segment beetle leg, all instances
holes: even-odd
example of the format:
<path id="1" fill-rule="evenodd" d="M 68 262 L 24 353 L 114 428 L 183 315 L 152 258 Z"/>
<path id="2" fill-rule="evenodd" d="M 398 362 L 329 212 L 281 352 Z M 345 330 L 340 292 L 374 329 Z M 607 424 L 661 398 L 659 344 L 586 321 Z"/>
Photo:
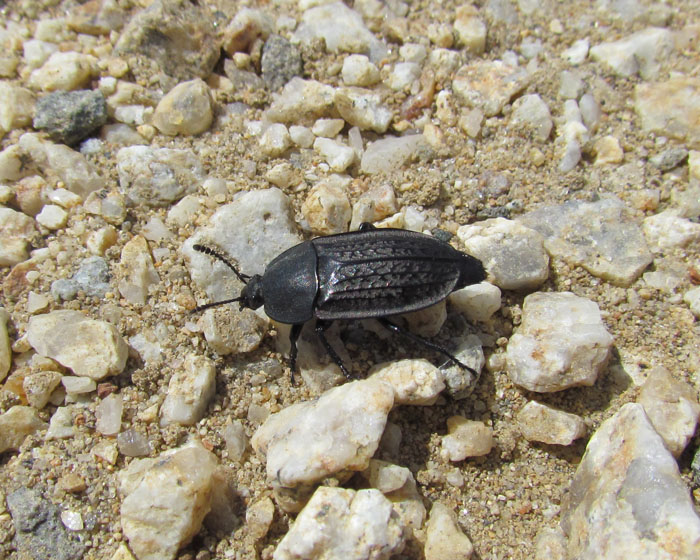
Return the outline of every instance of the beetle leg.
<path id="1" fill-rule="evenodd" d="M 290 331 L 290 358 L 291 380 L 292 385 L 295 385 L 295 376 L 296 366 L 297 352 L 297 347 L 296 343 L 299 336 L 303 327 L 303 323 L 298 324 L 293 324 Z"/>
<path id="2" fill-rule="evenodd" d="M 430 341 L 395 324 L 384 317 L 378 317 L 377 320 L 388 329 L 403 335 L 412 340 L 441 353 L 461 368 L 466 369 L 478 378 L 479 373 L 469 366 L 458 360 L 455 356 L 439 345 Z"/>
<path id="3" fill-rule="evenodd" d="M 317 320 L 315 329 L 318 336 L 327 352 L 339 367 L 346 378 L 351 379 L 351 376 L 337 353 L 332 347 L 325 336 L 325 331 L 332 323 L 332 321 L 326 321 L 318 319 Z"/>

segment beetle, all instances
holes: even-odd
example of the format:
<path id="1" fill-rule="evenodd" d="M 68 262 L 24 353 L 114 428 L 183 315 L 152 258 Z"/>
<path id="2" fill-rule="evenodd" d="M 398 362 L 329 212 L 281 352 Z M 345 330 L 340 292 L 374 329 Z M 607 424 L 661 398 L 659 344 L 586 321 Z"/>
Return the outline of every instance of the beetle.
<path id="1" fill-rule="evenodd" d="M 351 377 L 339 356 L 326 339 L 325 331 L 334 320 L 375 318 L 387 328 L 441 353 L 457 365 L 478 375 L 473 369 L 461 362 L 444 348 L 391 322 L 387 317 L 423 309 L 444 300 L 452 291 L 483 281 L 487 275 L 479 259 L 457 250 L 447 243 L 425 234 L 401 229 L 377 228 L 365 221 L 357 231 L 319 237 L 299 244 L 283 252 L 268 264 L 263 275 L 244 275 L 223 255 L 214 249 L 198 244 L 193 245 L 193 249 L 224 262 L 244 284 L 238 297 L 199 306 L 194 311 L 239 301 L 241 308 L 257 309 L 263 305 L 267 316 L 278 322 L 292 325 L 290 333 L 290 364 L 293 383 L 296 368 L 297 350 L 296 343 L 304 323 L 316 318 L 316 332 L 325 349 L 347 378 Z"/>

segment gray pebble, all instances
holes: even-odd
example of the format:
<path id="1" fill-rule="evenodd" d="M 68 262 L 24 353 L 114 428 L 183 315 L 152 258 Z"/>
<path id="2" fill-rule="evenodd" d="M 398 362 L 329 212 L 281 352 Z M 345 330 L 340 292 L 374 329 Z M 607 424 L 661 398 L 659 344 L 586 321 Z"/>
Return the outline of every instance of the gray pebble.
<path id="1" fill-rule="evenodd" d="M 650 158 L 650 163 L 655 167 L 662 171 L 668 171 L 679 165 L 688 158 L 688 150 L 681 148 L 671 148 L 661 153 Z"/>
<path id="2" fill-rule="evenodd" d="M 265 43 L 262 54 L 261 67 L 263 79 L 270 90 L 275 91 L 282 87 L 292 78 L 296 76 L 301 76 L 302 72 L 302 59 L 298 49 L 286 39 L 278 35 L 271 35 Z"/>
<path id="3" fill-rule="evenodd" d="M 59 508 L 43 497 L 37 489 L 20 488 L 7 496 L 7 505 L 14 523 L 16 541 L 18 553 L 22 556 L 26 555 L 36 560 L 79 560 L 83 556 L 84 546 L 66 530 L 59 517 Z"/>
<path id="4" fill-rule="evenodd" d="M 103 258 L 95 256 L 96 257 L 89 257 L 83 260 L 77 272 L 69 279 L 60 279 L 53 282 L 51 286 L 51 294 L 56 300 L 69 301 L 75 299 L 78 291 L 83 290 L 87 296 L 103 298 L 110 287 L 109 283 L 110 277 L 109 268 L 106 261 Z"/>
<path id="5" fill-rule="evenodd" d="M 98 297 L 103 298 L 110 287 L 109 284 L 110 276 L 108 264 L 102 257 L 95 256 L 89 257 L 83 260 L 79 269 L 73 277 L 73 279 L 88 296 Z"/>
<path id="6" fill-rule="evenodd" d="M 75 298 L 80 287 L 76 281 L 72 279 L 67 279 L 59 279 L 53 282 L 50 290 L 52 295 L 56 300 L 63 301 L 69 301 Z"/>
<path id="7" fill-rule="evenodd" d="M 105 98 L 100 91 L 82 90 L 68 92 L 56 92 L 45 95 L 38 100 L 33 125 L 36 130 L 46 130 L 52 140 L 73 146 L 107 121 L 107 114 Z"/>

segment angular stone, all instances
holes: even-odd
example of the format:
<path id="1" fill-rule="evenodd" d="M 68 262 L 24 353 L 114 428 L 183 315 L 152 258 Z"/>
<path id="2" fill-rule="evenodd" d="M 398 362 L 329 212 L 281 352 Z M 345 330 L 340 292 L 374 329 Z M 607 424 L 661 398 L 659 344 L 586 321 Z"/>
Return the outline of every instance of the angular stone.
<path id="1" fill-rule="evenodd" d="M 137 235 L 130 240 L 122 249 L 120 264 L 120 271 L 121 279 L 118 284 L 120 293 L 130 303 L 134 305 L 145 305 L 148 295 L 149 286 L 158 283 L 160 279 L 155 269 L 147 242 L 144 237 Z"/>
<path id="2" fill-rule="evenodd" d="M 515 68 L 499 60 L 493 61 L 476 61 L 462 67 L 457 72 L 452 82 L 452 87 L 456 96 L 468 107 L 481 109 L 486 117 L 498 115 L 509 100 L 527 87 L 530 78 L 525 70 L 520 68 Z"/>
<path id="3" fill-rule="evenodd" d="M 449 303 L 461 313 L 465 315 L 470 322 L 483 322 L 489 320 L 494 313 L 500 309 L 501 305 L 501 290 L 496 286 L 487 282 L 480 283 L 465 287 L 451 293 L 448 297 Z"/>
<path id="4" fill-rule="evenodd" d="M 250 309 L 241 309 L 223 306 L 207 310 L 202 316 L 200 323 L 206 340 L 209 347 L 221 356 L 233 353 L 240 353 L 249 352 L 259 347 L 270 326 L 270 321 L 264 316 Z"/>
<path id="5" fill-rule="evenodd" d="M 133 204 L 151 206 L 166 206 L 195 191 L 205 178 L 204 169 L 198 157 L 192 151 L 163 148 L 156 149 L 149 146 L 132 146 L 119 149 L 116 156 L 120 190 Z"/>
<path id="6" fill-rule="evenodd" d="M 0 251 L 0 266 L 12 266 L 28 259 L 27 247 L 31 238 L 36 232 L 34 220 L 25 214 L 9 208 L 0 207 L 0 237 L 3 241 Z"/>
<path id="7" fill-rule="evenodd" d="M 569 445 L 575 440 L 586 435 L 586 426 L 583 420 L 577 415 L 558 410 L 534 401 L 530 401 L 517 413 L 517 423 L 525 439 L 549 444 L 562 445 Z"/>
<path id="8" fill-rule="evenodd" d="M 105 124 L 107 120 L 107 110 L 104 96 L 100 91 L 83 90 L 79 91 L 51 93 L 40 98 L 36 106 L 36 112 L 33 123 L 34 128 L 38 130 L 46 130 L 52 141 L 73 145 L 89 135 L 95 130 Z"/>
<path id="9" fill-rule="evenodd" d="M 214 19 L 207 6 L 193 3 L 183 0 L 156 0 L 134 15 L 122 31 L 113 52 L 116 56 L 135 55 L 128 67 L 138 80 L 148 82 L 156 73 L 163 72 L 178 81 L 186 81 L 197 77 L 205 79 L 212 71 L 220 55 L 220 47 L 213 24 Z"/>
<path id="10" fill-rule="evenodd" d="M 619 75 L 627 77 L 639 73 L 643 79 L 652 79 L 657 76 L 663 62 L 668 59 L 674 48 L 673 33 L 667 29 L 650 27 L 619 41 L 598 44 L 590 48 L 590 57 L 594 60 L 602 62 Z"/>
<path id="11" fill-rule="evenodd" d="M 256 432 L 251 441 L 253 448 L 266 457 L 268 482 L 275 486 L 291 488 L 304 484 L 312 484 L 329 476 L 366 469 L 380 441 L 388 414 L 394 403 L 394 389 L 384 381 L 372 378 L 364 380 L 351 382 L 328 391 L 315 401 L 298 403 L 270 416 Z"/>
<path id="12" fill-rule="evenodd" d="M 85 199 L 91 193 L 100 189 L 104 186 L 104 180 L 97 172 L 93 165 L 81 154 L 62 144 L 57 144 L 44 140 L 37 133 L 25 133 L 20 137 L 19 144 L 20 148 L 30 155 L 31 160 L 42 170 L 54 173 L 63 181 L 65 188 Z"/>
<path id="13" fill-rule="evenodd" d="M 700 406 L 696 392 L 691 385 L 672 377 L 669 371 L 662 367 L 655 367 L 648 371 L 647 379 L 642 386 L 639 395 L 638 400 L 657 433 L 661 436 L 667 449 L 677 458 L 681 455 L 690 441 L 695 431 L 700 414 Z"/>
<path id="14" fill-rule="evenodd" d="M 549 271 L 549 258 L 545 250 L 542 235 L 534 229 L 504 218 L 495 218 L 460 227 L 457 234 L 469 254 L 481 260 L 496 286 L 510 290 L 533 288 L 539 286 L 547 279 Z"/>
<path id="15" fill-rule="evenodd" d="M 640 228 L 631 220 L 624 204 L 616 198 L 608 197 L 594 202 L 571 201 L 561 205 L 541 207 L 518 218 L 519 222 L 540 232 L 545 237 L 544 246 L 550 256 L 561 258 L 572 264 L 581 266 L 594 275 L 618 285 L 629 286 L 653 260 Z"/>
<path id="16" fill-rule="evenodd" d="M 55 505 L 48 499 L 42 496 L 38 488 L 26 488 L 22 487 L 7 495 L 7 506 L 13 521 L 15 532 L 17 552 L 22 556 L 34 560 L 82 560 L 86 548 L 77 535 L 72 535 L 61 522 L 59 507 Z"/>
<path id="17" fill-rule="evenodd" d="M 513 111 L 509 125 L 526 130 L 539 142 L 545 142 L 549 137 L 553 127 L 553 123 L 549 109 L 545 102 L 536 94 L 530 94 L 522 97 L 516 100 L 513 105 Z"/>
<path id="18" fill-rule="evenodd" d="M 325 180 L 321 181 L 310 190 L 302 206 L 302 211 L 313 232 L 318 235 L 327 235 L 346 232 L 351 219 L 351 209 L 350 202 L 346 193 L 346 186 L 349 180 L 341 176 L 332 176 Z"/>
<path id="19" fill-rule="evenodd" d="M 66 52 L 54 52 L 42 66 L 31 73 L 27 82 L 31 88 L 46 91 L 54 91 L 58 90 L 69 91 L 79 89 L 86 86 L 92 77 L 97 71 L 97 59 L 93 56 L 72 51 Z"/>
<path id="20" fill-rule="evenodd" d="M 342 488 L 320 487 L 296 519 L 289 531 L 276 548 L 273 556 L 274 560 L 332 560 L 340 558 L 386 560 L 403 550 L 405 536 L 403 527 L 389 500 L 377 490 L 369 489 L 356 491 Z"/>
<path id="21" fill-rule="evenodd" d="M 213 475 L 217 462 L 216 455 L 206 450 L 198 441 L 193 441 L 179 448 L 164 452 L 156 459 L 145 459 L 132 461 L 127 469 L 120 473 L 120 489 L 124 497 L 121 507 L 121 525 L 131 549 L 140 560 L 173 560 L 176 556 L 178 549 L 185 545 L 199 532 L 203 520 L 210 509 Z"/>
<path id="22" fill-rule="evenodd" d="M 293 42 L 299 42 L 311 44 L 315 40 L 324 38 L 327 51 L 335 53 L 344 52 L 367 54 L 372 62 L 377 62 L 386 56 L 387 47 L 366 27 L 360 14 L 342 2 L 333 2 L 310 8 L 303 13 L 302 20 L 293 37 Z"/>
<path id="23" fill-rule="evenodd" d="M 273 95 L 273 101 L 266 113 L 266 117 L 273 122 L 291 123 L 297 125 L 312 125 L 318 118 L 331 116 L 334 99 L 334 88 L 330 86 L 314 80 L 304 80 L 295 76 L 286 84 L 280 93 Z"/>
<path id="24" fill-rule="evenodd" d="M 537 293 L 527 296 L 524 301 L 521 325 L 509 340 L 506 353 L 508 374 L 513 382 L 531 391 L 546 392 L 558 391 L 572 386 L 593 385 L 598 375 L 606 364 L 613 344 L 613 339 L 606 329 L 596 303 L 568 292 L 554 293 Z"/>
<path id="25" fill-rule="evenodd" d="M 106 322 L 89 319 L 80 312 L 69 310 L 59 310 L 30 318 L 27 330 L 27 336 L 30 343 L 39 354 L 53 359 L 65 367 L 71 368 L 76 375 L 89 377 L 96 380 L 112 375 L 117 375 L 124 369 L 128 355 L 128 346 L 114 326 Z"/>
<path id="26" fill-rule="evenodd" d="M 394 400 L 396 404 L 431 405 L 435 403 L 440 393 L 445 387 L 443 372 L 426 360 L 404 360 L 377 365 L 371 368 L 368 375 L 387 382 L 394 388 L 395 392 Z"/>
<path id="27" fill-rule="evenodd" d="M 677 247 L 684 247 L 690 243 L 700 240 L 700 225 L 690 220 L 678 215 L 674 210 L 668 210 L 645 218 L 642 226 L 648 245 L 653 252 L 660 252 Z"/>
<path id="28" fill-rule="evenodd" d="M 238 296 L 241 284 L 224 264 L 191 248 L 196 243 L 217 248 L 240 268 L 240 272 L 250 275 L 263 274 L 267 264 L 284 251 L 303 241 L 297 232 L 290 199 L 280 189 L 272 188 L 247 192 L 238 197 L 235 201 L 219 208 L 209 220 L 209 225 L 201 228 L 185 242 L 181 250 L 186 257 L 193 282 L 206 292 L 211 302 Z M 234 229 L 230 224 L 238 224 Z"/>
<path id="29" fill-rule="evenodd" d="M 342 118 L 351 125 L 356 126 L 362 130 L 371 130 L 379 134 L 386 132 L 393 117 L 391 109 L 383 103 L 381 96 L 376 91 L 354 87 L 347 87 L 336 90 L 334 97 L 335 106 Z"/>
<path id="30" fill-rule="evenodd" d="M 448 434 L 442 437 L 441 452 L 441 457 L 452 462 L 459 462 L 466 458 L 487 455 L 491 450 L 494 444 L 493 435 L 493 430 L 482 422 L 469 420 L 461 416 L 453 416 L 447 419 Z"/>
<path id="31" fill-rule="evenodd" d="M 158 104 L 153 115 L 153 125 L 163 133 L 172 136 L 179 135 L 196 135 L 208 130 L 213 120 L 212 101 L 210 89 L 202 79 L 196 79 L 178 84 L 165 95 Z"/>
<path id="32" fill-rule="evenodd" d="M 41 410 L 49 401 L 52 392 L 61 382 L 62 375 L 58 372 L 54 371 L 40 371 L 28 375 L 24 378 L 23 387 L 28 403 L 37 410 Z"/>
<path id="33" fill-rule="evenodd" d="M 263 50 L 261 61 L 261 71 L 263 79 L 271 91 L 275 91 L 284 85 L 295 76 L 301 76 L 303 71 L 303 63 L 301 55 L 298 49 L 285 38 L 279 35 L 270 35 L 266 41 Z"/>
<path id="34" fill-rule="evenodd" d="M 432 505 L 426 529 L 425 560 L 468 560 L 472 556 L 473 546 L 470 540 L 462 531 L 456 521 L 453 511 L 440 503 L 436 502 Z"/>
<path id="35" fill-rule="evenodd" d="M 203 417 L 216 388 L 216 370 L 213 362 L 205 357 L 192 354 L 188 354 L 179 370 L 172 376 L 168 386 L 167 394 L 160 411 L 161 417 L 160 426 L 165 426 L 175 423 L 182 425 L 193 425 Z"/>
<path id="36" fill-rule="evenodd" d="M 687 147 L 696 149 L 700 148 L 700 78 L 694 77 L 674 77 L 666 81 L 655 83 L 637 85 L 635 89 L 634 107 L 641 120 L 642 131 L 651 132 L 680 140 L 687 143 Z"/>
<path id="37" fill-rule="evenodd" d="M 7 324 L 9 319 L 9 315 L 2 306 L 0 309 L 0 381 L 4 380 L 11 367 L 12 359 L 12 353 L 10 344 L 10 340 L 7 328 Z"/>
<path id="38" fill-rule="evenodd" d="M 35 409 L 31 407 L 18 405 L 12 407 L 6 412 L 0 415 L 0 453 L 10 450 L 17 450 L 21 445 L 27 436 L 47 427 L 46 424 L 40 419 Z"/>
<path id="39" fill-rule="evenodd" d="M 568 537 L 567 558 L 593 558 L 608 559 L 619 558 L 622 550 L 626 558 L 672 558 L 680 560 L 690 560 L 700 557 L 700 519 L 693 506 L 690 494 L 679 473 L 676 461 L 666 449 L 661 438 L 654 430 L 641 405 L 630 403 L 623 406 L 618 413 L 603 423 L 589 441 L 586 452 L 581 460 L 562 508 L 562 527 Z"/>
<path id="40" fill-rule="evenodd" d="M 368 145 L 361 159 L 361 170 L 366 174 L 387 173 L 401 168 L 412 158 L 424 154 L 428 155 L 432 152 L 422 134 L 417 134 L 400 137 L 387 136 Z"/>

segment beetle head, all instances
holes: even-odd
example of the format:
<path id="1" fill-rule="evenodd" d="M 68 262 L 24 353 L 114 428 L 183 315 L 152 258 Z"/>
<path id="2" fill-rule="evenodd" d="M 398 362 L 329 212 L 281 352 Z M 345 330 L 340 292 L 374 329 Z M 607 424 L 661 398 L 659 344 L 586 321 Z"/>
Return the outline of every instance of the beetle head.
<path id="1" fill-rule="evenodd" d="M 262 277 L 256 274 L 250 278 L 247 284 L 242 289 L 240 295 L 240 309 L 249 308 L 255 310 L 262 306 L 264 303 L 262 288 Z"/>

